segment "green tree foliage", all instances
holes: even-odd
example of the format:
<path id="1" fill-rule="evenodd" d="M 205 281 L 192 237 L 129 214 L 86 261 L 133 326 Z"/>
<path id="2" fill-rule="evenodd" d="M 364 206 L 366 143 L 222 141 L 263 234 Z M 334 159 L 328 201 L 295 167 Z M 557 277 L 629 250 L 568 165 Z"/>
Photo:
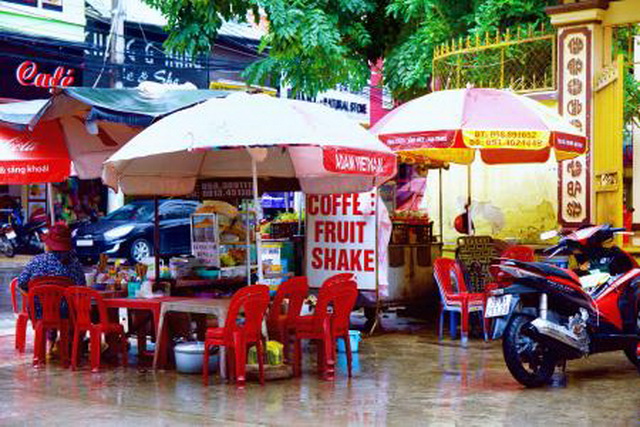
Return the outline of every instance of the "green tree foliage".
<path id="1" fill-rule="evenodd" d="M 398 98 L 409 98 L 428 90 L 431 73 L 432 55 L 435 46 L 450 39 L 480 32 L 500 30 L 512 25 L 543 22 L 547 19 L 544 8 L 557 2 L 549 0 L 203 0 L 144 0 L 150 5 L 160 10 L 167 19 L 170 36 L 165 45 L 171 50 L 190 53 L 208 52 L 223 21 L 228 20 L 245 21 L 251 11 L 255 17 L 262 13 L 269 19 L 269 30 L 261 42 L 261 47 L 268 55 L 251 65 L 245 73 L 249 81 L 260 84 L 268 83 L 275 84 L 282 78 L 297 92 L 313 95 L 343 83 L 354 89 L 360 89 L 368 83 L 370 66 L 380 58 L 385 58 L 385 83 Z"/>
<path id="2" fill-rule="evenodd" d="M 635 64 L 633 58 L 633 39 L 640 34 L 640 29 L 635 25 L 616 28 L 613 36 L 614 40 L 612 48 L 612 54 L 614 58 L 621 54 L 625 62 L 624 89 L 625 94 L 624 99 L 624 122 L 626 125 L 633 124 L 640 127 L 640 85 L 635 76 Z"/>

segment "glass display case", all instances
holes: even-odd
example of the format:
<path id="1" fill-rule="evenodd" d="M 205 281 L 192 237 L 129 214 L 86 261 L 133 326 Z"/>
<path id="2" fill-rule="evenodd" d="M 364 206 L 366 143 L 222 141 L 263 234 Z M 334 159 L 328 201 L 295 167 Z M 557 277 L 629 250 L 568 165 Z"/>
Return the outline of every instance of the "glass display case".
<path id="1" fill-rule="evenodd" d="M 257 262 L 255 234 L 256 224 L 256 217 L 254 212 L 244 211 L 239 213 L 237 217 L 232 219 L 227 216 L 216 213 L 196 213 L 191 216 L 191 241 L 192 255 L 201 261 L 205 265 L 210 268 L 219 269 L 219 278 L 240 277 L 251 277 L 251 272 L 256 266 Z"/>

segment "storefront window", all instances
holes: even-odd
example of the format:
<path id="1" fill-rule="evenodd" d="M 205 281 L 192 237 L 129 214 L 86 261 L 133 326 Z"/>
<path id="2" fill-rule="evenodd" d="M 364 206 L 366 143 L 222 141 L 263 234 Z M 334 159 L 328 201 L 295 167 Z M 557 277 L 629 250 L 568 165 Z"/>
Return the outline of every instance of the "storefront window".
<path id="1" fill-rule="evenodd" d="M 20 4 L 24 5 L 37 7 L 37 0 L 4 0 L 4 2 L 9 3 L 13 3 Z"/>
<path id="2" fill-rule="evenodd" d="M 63 0 L 41 0 L 40 6 L 44 9 L 60 11 L 64 10 L 63 9 Z M 19 4 L 34 7 L 38 7 L 38 0 L 4 0 L 2 2 Z"/>

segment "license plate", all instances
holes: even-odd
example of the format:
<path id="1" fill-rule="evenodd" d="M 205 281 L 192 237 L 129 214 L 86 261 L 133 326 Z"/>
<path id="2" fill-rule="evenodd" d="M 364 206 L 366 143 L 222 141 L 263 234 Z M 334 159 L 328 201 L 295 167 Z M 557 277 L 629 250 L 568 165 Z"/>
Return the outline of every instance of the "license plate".
<path id="1" fill-rule="evenodd" d="M 511 304 L 512 296 L 511 294 L 500 296 L 493 296 L 488 298 L 486 307 L 485 316 L 487 318 L 506 316 L 509 312 Z"/>
<path id="2" fill-rule="evenodd" d="M 76 245 L 79 247 L 89 247 L 93 246 L 94 243 L 93 240 L 85 239 L 81 239 L 76 241 Z"/>
<path id="3" fill-rule="evenodd" d="M 14 231 L 11 231 L 6 234 L 6 236 L 9 240 L 14 239 L 18 236 L 17 235 Z"/>

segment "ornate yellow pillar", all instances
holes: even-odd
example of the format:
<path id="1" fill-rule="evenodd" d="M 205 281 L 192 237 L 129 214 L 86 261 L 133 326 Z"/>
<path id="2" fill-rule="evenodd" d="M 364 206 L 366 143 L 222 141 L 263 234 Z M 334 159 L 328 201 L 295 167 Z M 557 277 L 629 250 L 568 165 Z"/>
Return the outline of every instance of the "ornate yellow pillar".
<path id="1" fill-rule="evenodd" d="M 558 30 L 557 46 L 558 102 L 559 113 L 568 118 L 571 123 L 584 132 L 590 141 L 590 152 L 584 156 L 560 163 L 558 170 L 558 221 L 564 226 L 574 227 L 594 221 L 593 201 L 594 197 L 592 186 L 593 124 L 593 77 L 602 62 L 602 56 L 598 53 L 602 48 L 602 16 L 607 5 L 602 2 L 587 2 L 567 4 L 548 8 L 552 23 Z"/>
<path id="2" fill-rule="evenodd" d="M 640 23 L 640 0 L 591 0 L 564 4 L 546 9 L 558 31 L 558 74 L 559 112 L 585 131 L 590 140 L 590 151 L 585 158 L 572 162 L 564 162 L 559 173 L 559 221 L 565 225 L 577 225 L 583 222 L 611 223 L 622 227 L 623 215 L 623 140 L 624 66 L 622 57 L 614 58 L 613 37 L 616 26 Z"/>

